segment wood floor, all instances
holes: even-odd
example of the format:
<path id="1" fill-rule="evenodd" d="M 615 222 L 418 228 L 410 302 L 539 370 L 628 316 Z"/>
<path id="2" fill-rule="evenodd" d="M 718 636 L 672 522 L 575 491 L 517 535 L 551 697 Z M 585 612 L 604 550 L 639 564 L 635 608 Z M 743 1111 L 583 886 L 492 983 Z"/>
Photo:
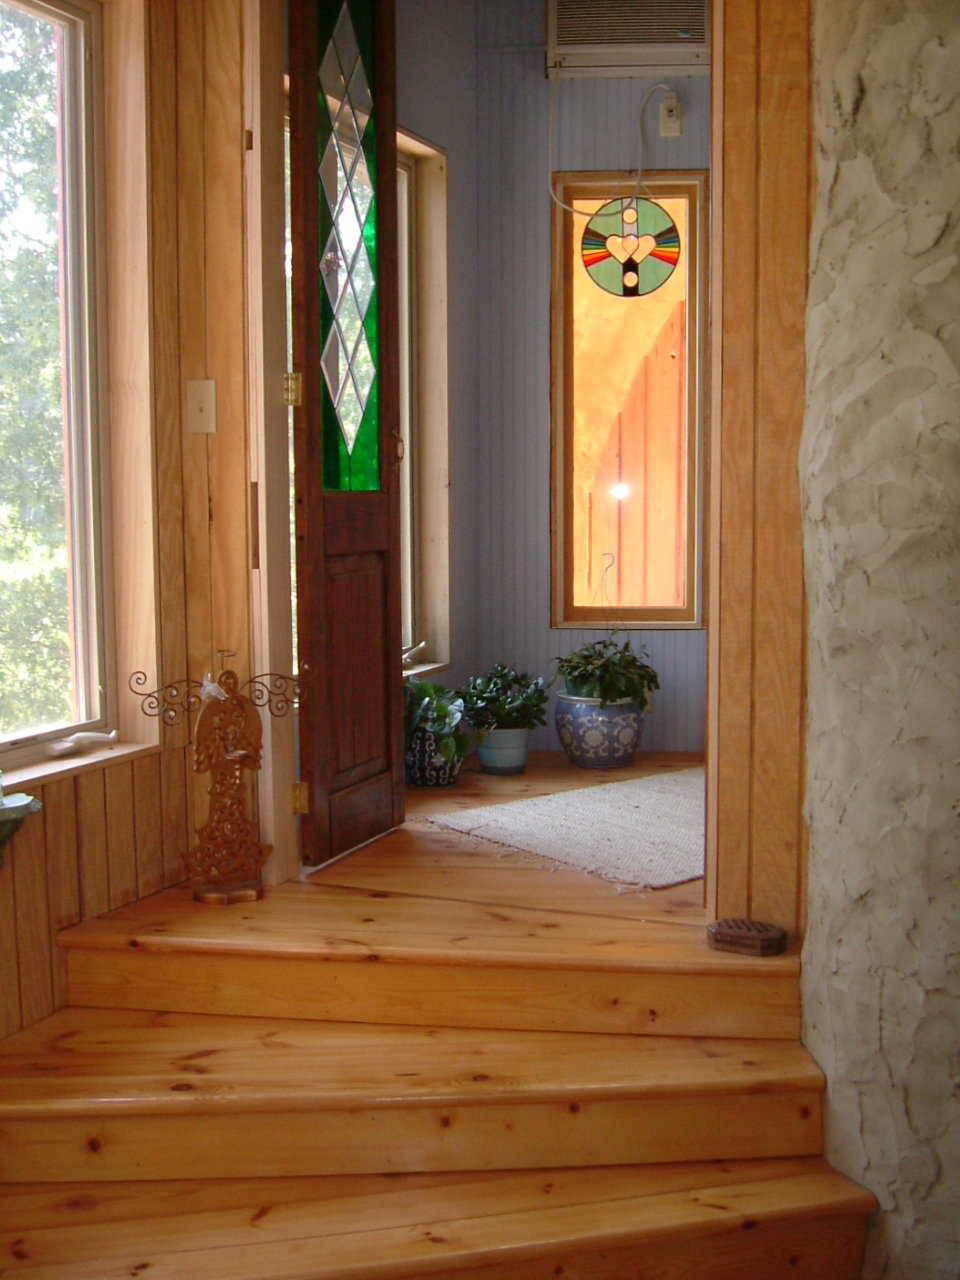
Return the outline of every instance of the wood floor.
<path id="1" fill-rule="evenodd" d="M 822 1160 L 822 1074 L 799 1042 L 798 955 L 758 959 L 709 949 L 698 883 L 655 893 L 621 893 L 603 881 L 430 824 L 429 808 L 612 780 L 539 758 L 525 778 L 495 779 L 468 772 L 456 791 L 411 796 L 411 818 L 402 828 L 303 881 L 270 889 L 262 902 L 215 909 L 194 902 L 187 888 L 169 890 L 63 932 L 70 1007 L 0 1043 L 0 1278 L 30 1280 L 112 1280 L 146 1274 L 161 1280 L 467 1280 L 738 1280 L 748 1273 L 793 1280 L 857 1280 L 871 1198 Z M 642 768 L 676 768 L 677 761 L 644 762 Z"/>
<path id="2" fill-rule="evenodd" d="M 374 886 L 375 868 L 391 865 L 399 853 L 403 866 L 416 864 L 424 879 L 439 888 L 445 882 L 442 867 L 457 868 L 458 882 L 465 885 L 464 870 L 480 892 L 503 904 L 581 911 L 603 916 L 702 924 L 706 922 L 703 878 L 660 890 L 624 891 L 600 879 L 564 868 L 531 854 L 519 853 L 431 823 L 431 816 L 681 770 L 702 762 L 701 756 L 682 754 L 640 754 L 629 767 L 612 770 L 587 770 L 571 764 L 562 752 L 531 752 L 526 773 L 510 776 L 494 776 L 481 772 L 475 755 L 468 758 L 455 785 L 448 788 L 406 788 L 406 828 L 350 857 L 346 870 L 354 884 Z"/>

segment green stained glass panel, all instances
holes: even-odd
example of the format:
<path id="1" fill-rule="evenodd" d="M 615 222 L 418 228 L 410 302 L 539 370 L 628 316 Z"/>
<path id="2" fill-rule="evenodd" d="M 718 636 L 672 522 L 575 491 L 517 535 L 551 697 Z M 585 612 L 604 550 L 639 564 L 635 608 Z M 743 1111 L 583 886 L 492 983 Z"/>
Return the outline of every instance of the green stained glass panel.
<path id="1" fill-rule="evenodd" d="M 321 295 L 323 394 L 323 473 L 325 489 L 338 491 L 369 491 L 381 488 L 377 300 L 375 85 L 373 81 L 373 0 L 344 0 L 339 4 L 320 0 L 322 57 L 319 81 L 320 131 L 320 271 L 324 286 Z"/>

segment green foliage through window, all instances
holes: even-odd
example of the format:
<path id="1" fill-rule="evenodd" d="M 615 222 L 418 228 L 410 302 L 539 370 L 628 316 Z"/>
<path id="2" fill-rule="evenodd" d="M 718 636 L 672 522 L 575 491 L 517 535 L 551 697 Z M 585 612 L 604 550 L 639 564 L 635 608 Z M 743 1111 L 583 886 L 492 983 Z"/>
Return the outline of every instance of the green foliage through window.
<path id="1" fill-rule="evenodd" d="M 59 22 L 0 2 L 0 736 L 9 737 L 77 720 L 71 611 L 68 461 L 69 444 L 69 403 L 67 359 L 69 318 L 65 296 L 66 254 L 61 245 L 61 224 L 64 214 L 61 68 L 67 34 Z"/>

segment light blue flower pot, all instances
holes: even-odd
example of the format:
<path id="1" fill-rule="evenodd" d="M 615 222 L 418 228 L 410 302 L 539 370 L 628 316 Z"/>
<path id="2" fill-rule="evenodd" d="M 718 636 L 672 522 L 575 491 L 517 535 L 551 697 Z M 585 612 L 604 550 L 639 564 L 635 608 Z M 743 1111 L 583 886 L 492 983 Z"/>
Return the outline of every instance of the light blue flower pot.
<path id="1" fill-rule="evenodd" d="M 482 772 L 498 775 L 512 775 L 524 772 L 527 760 L 529 731 L 525 728 L 517 729 L 494 729 L 483 734 L 478 744 L 478 755 Z"/>

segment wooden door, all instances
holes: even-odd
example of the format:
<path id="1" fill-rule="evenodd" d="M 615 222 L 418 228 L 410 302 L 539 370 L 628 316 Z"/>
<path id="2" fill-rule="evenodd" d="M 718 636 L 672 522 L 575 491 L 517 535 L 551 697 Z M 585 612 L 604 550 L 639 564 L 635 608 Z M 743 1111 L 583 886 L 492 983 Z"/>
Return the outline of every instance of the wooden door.
<path id="1" fill-rule="evenodd" d="M 396 825 L 403 819 L 403 760 L 399 554 L 396 173 L 393 0 L 290 0 L 290 75 L 293 278 L 293 363 L 302 378 L 302 404 L 295 411 L 296 522 L 299 649 L 304 688 L 301 712 L 301 776 L 308 786 L 310 812 L 304 820 L 304 859 L 315 865 Z"/>

